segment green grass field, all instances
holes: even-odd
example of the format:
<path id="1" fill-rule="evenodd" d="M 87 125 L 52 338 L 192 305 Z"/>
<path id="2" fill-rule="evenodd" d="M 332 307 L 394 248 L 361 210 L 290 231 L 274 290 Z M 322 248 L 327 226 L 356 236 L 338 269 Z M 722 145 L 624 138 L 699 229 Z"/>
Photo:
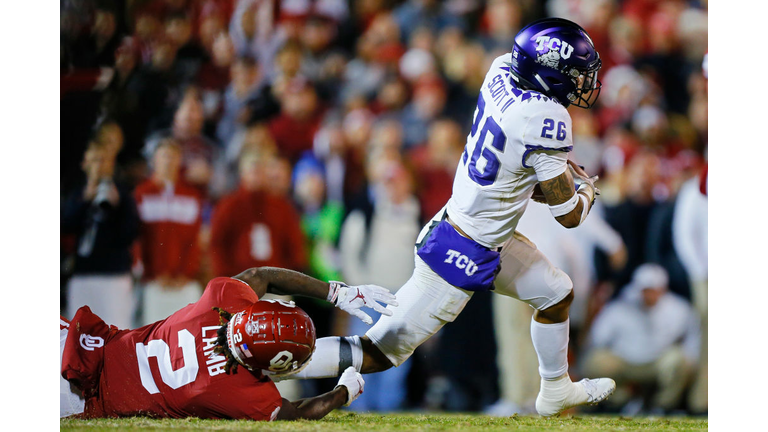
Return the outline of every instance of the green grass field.
<path id="1" fill-rule="evenodd" d="M 60 431 L 106 431 L 140 429 L 149 429 L 157 431 L 194 431 L 203 430 L 246 431 L 252 430 L 290 432 L 313 431 L 349 431 L 358 432 L 389 431 L 435 431 L 458 430 L 470 432 L 477 431 L 507 431 L 512 430 L 537 431 L 699 431 L 708 429 L 708 420 L 704 418 L 666 417 L 633 417 L 575 415 L 556 418 L 543 418 L 536 416 L 516 416 L 504 418 L 465 414 L 360 414 L 338 411 L 319 421 L 275 422 L 271 423 L 242 421 L 188 419 L 170 419 L 156 420 L 143 418 L 82 420 L 60 419 Z"/>

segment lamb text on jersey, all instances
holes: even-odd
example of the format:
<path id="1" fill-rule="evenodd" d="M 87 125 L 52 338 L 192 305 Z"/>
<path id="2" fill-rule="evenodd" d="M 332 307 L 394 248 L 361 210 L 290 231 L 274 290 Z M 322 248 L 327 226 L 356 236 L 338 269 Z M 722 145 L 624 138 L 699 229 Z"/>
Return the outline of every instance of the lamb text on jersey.
<path id="1" fill-rule="evenodd" d="M 217 336 L 217 331 L 221 326 L 206 326 L 201 329 L 203 344 L 203 352 L 207 359 L 206 363 L 208 372 L 211 377 L 224 373 L 225 373 L 226 357 L 220 354 L 214 353 L 214 347 L 216 346 Z M 206 337 L 208 332 L 212 337 Z"/>

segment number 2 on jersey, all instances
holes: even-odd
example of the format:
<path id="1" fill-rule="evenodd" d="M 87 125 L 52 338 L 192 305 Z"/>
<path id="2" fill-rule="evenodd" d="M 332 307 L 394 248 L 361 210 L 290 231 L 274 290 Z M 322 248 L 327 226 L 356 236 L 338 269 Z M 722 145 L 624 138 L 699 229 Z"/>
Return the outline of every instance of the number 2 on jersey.
<path id="1" fill-rule="evenodd" d="M 485 103 L 481 92 L 478 99 L 477 113 L 472 126 L 469 140 L 474 140 L 474 149 L 468 167 L 468 175 L 473 181 L 482 186 L 487 186 L 493 184 L 497 177 L 501 164 L 499 159 L 496 154 L 489 148 L 484 145 L 489 132 L 492 137 L 491 146 L 500 152 L 504 151 L 506 143 L 506 137 L 501 128 L 491 115 L 487 117 L 483 126 L 478 134 L 479 123 L 484 119 Z M 481 155 L 487 161 L 481 172 L 477 165 Z M 464 162 L 466 163 L 468 149 L 465 149 Z"/>
<path id="2" fill-rule="evenodd" d="M 195 338 L 188 330 L 184 329 L 178 332 L 178 346 L 181 350 L 184 362 L 184 366 L 174 370 L 171 362 L 170 347 L 165 341 L 158 339 L 149 341 L 146 345 L 142 343 L 136 343 L 136 352 L 142 385 L 151 394 L 158 394 L 159 390 L 154 380 L 149 363 L 149 357 L 156 357 L 161 380 L 171 388 L 176 389 L 192 382 L 196 379 L 199 367 L 195 350 Z"/>

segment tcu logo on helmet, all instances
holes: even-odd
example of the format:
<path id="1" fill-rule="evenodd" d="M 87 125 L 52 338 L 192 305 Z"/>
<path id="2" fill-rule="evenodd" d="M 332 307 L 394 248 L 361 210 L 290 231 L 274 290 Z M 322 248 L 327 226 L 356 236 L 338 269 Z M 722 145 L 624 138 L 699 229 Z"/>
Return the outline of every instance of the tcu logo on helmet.
<path id="1" fill-rule="evenodd" d="M 459 252 L 452 249 L 449 249 L 445 254 L 449 256 L 444 260 L 445 263 L 454 264 L 457 268 L 462 269 L 467 276 L 472 276 L 478 270 L 478 266 L 470 259 L 465 255 Z"/>
<path id="2" fill-rule="evenodd" d="M 562 41 L 558 38 L 552 38 L 548 36 L 541 36 L 536 39 L 537 46 L 536 51 L 540 53 L 545 53 L 549 51 L 559 51 L 560 56 L 564 59 L 568 59 L 571 55 L 574 49 L 574 47 L 566 42 Z"/>
<path id="3" fill-rule="evenodd" d="M 275 371 L 282 371 L 290 367 L 293 359 L 293 354 L 289 351 L 283 350 L 274 357 L 270 362 L 270 370 Z"/>
<path id="4" fill-rule="evenodd" d="M 574 47 L 566 42 L 562 41 L 558 38 L 552 38 L 548 36 L 541 36 L 536 39 L 537 46 L 536 49 L 537 55 L 537 62 L 546 66 L 558 69 L 560 59 L 568 59 L 571 55 L 573 53 Z"/>

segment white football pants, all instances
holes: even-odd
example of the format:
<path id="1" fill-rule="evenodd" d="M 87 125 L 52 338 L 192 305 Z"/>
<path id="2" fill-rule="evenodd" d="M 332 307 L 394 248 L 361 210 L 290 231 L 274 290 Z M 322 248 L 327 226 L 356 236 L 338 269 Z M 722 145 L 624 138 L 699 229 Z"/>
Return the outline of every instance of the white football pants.
<path id="1" fill-rule="evenodd" d="M 451 285 L 432 271 L 420 257 L 416 254 L 414 274 L 396 294 L 399 307 L 387 307 L 393 312 L 392 316 L 382 316 L 366 334 L 377 347 L 397 367 L 413 354 L 416 348 L 442 328 L 448 322 L 453 322 L 474 293 Z M 560 302 L 571 292 L 573 285 L 569 277 L 561 270 L 555 267 L 532 242 L 516 231 L 513 236 L 503 245 L 501 253 L 501 269 L 495 281 L 495 293 L 521 300 L 537 310 L 543 310 Z M 419 235 L 419 241 L 427 232 L 428 224 Z"/>

